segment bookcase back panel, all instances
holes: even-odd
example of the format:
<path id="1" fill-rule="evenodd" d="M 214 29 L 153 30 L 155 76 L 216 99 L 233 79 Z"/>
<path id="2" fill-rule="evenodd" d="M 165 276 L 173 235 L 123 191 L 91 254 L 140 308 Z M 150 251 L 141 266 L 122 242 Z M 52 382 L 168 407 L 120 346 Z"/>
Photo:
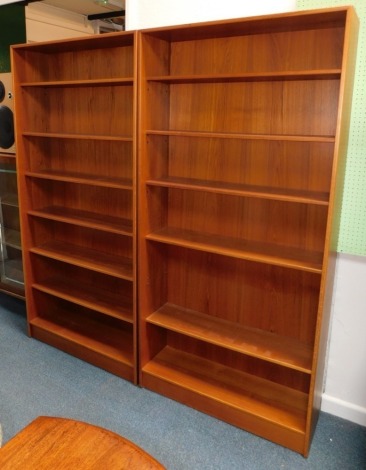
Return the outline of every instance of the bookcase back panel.
<path id="1" fill-rule="evenodd" d="M 67 139 L 53 139 L 38 137 L 29 137 L 24 139 L 26 158 L 26 167 L 28 171 L 38 172 L 47 170 L 68 173 L 84 174 L 94 176 L 94 178 L 103 177 L 132 179 L 133 169 L 132 146 L 132 142 L 125 142 Z"/>
<path id="2" fill-rule="evenodd" d="M 286 32 L 274 32 L 270 34 L 250 34 L 246 35 L 243 27 L 243 35 L 238 37 L 221 37 L 189 41 L 176 41 L 171 44 L 171 53 L 170 70 L 165 73 L 172 75 L 199 74 L 218 74 L 285 71 L 327 69 L 341 68 L 344 28 L 334 28 L 314 29 Z M 321 42 L 322 47 L 318 47 Z"/>
<path id="3" fill-rule="evenodd" d="M 62 51 L 58 51 L 57 45 L 53 47 L 55 53 L 51 54 L 45 49 L 41 52 L 34 50 L 29 50 L 17 51 L 17 53 L 22 59 L 22 66 L 19 70 L 20 80 L 22 82 L 63 81 L 70 80 L 79 80 L 111 78 L 120 78 L 124 77 L 129 78 L 133 76 L 133 46 L 102 48 L 98 48 L 79 50 L 70 44 L 70 50 Z M 118 59 L 115 58 L 117 53 Z"/>
<path id="4" fill-rule="evenodd" d="M 203 192 L 170 189 L 168 197 L 169 201 L 169 207 L 167 217 L 167 226 L 175 228 L 231 238 L 237 240 L 252 240 L 257 242 L 304 249 L 319 252 L 323 250 L 327 217 L 327 207 L 269 200 L 257 198 L 248 198 L 207 193 Z"/>
<path id="5" fill-rule="evenodd" d="M 171 85 L 170 114 L 170 129 L 175 130 L 253 134 L 324 136 L 335 136 L 339 91 L 339 81 L 335 79 L 331 80 L 312 80 L 236 83 L 188 84 Z M 150 112 L 154 112 L 154 108 L 150 108 Z"/>
<path id="6" fill-rule="evenodd" d="M 89 184 L 80 185 L 58 181 L 52 181 L 33 178 L 28 183 L 28 189 L 29 193 L 32 197 L 34 209 L 41 209 L 52 206 L 61 207 L 68 209 L 87 211 L 97 216 L 99 215 L 115 217 L 122 217 L 131 220 L 132 216 L 132 191 L 119 191 L 114 188 L 107 188 L 96 186 Z"/>
<path id="7" fill-rule="evenodd" d="M 128 354 L 130 363 L 132 358 L 132 325 L 126 322 L 122 322 L 117 319 L 99 313 L 95 311 L 54 296 L 40 292 L 34 291 L 34 300 L 40 314 L 39 318 L 52 322 L 54 332 L 61 333 L 63 328 L 66 334 L 74 336 L 74 341 L 77 342 L 77 335 L 84 336 L 85 340 L 84 345 L 89 345 L 93 349 L 102 350 L 100 345 L 103 344 L 106 353 L 112 356 L 116 356 L 121 354 L 121 350 L 123 347 Z M 127 337 L 130 341 L 125 341 Z"/>
<path id="8" fill-rule="evenodd" d="M 184 352 L 190 353 L 209 360 L 217 364 L 221 364 L 245 373 L 268 380 L 275 383 L 284 385 L 292 389 L 308 393 L 309 389 L 309 376 L 300 372 L 283 368 L 279 366 L 249 356 L 241 355 L 233 351 L 229 351 L 219 347 L 212 345 L 172 332 L 167 332 L 167 345 Z"/>
<path id="9" fill-rule="evenodd" d="M 175 247 L 164 247 L 167 259 L 166 266 L 154 270 L 166 272 L 166 302 L 209 315 L 240 324 L 295 338 L 306 343 L 313 344 L 320 286 L 320 275 L 263 264 L 233 259 L 223 256 Z"/>
<path id="10" fill-rule="evenodd" d="M 116 257 L 116 263 L 119 256 L 132 260 L 132 242 L 131 237 L 126 237 L 102 231 L 54 221 L 35 217 L 29 219 L 30 224 L 29 228 L 32 234 L 32 238 L 36 247 L 52 244 L 53 245 L 61 243 L 75 247 L 84 248 L 90 251 L 91 262 L 94 256 L 95 260 L 98 260 L 98 254 L 104 254 Z"/>
<path id="11" fill-rule="evenodd" d="M 96 87 L 67 87 L 45 88 L 39 87 L 26 89 L 23 93 L 27 94 L 23 111 L 26 128 L 25 131 L 30 131 L 50 133 L 59 133 L 76 134 L 116 136 L 128 136 L 132 137 L 133 121 L 131 117 L 133 113 L 133 95 L 131 86 L 125 86 L 113 87 L 108 85 Z"/>
<path id="12" fill-rule="evenodd" d="M 298 142 L 282 141 L 250 140 L 207 138 L 196 138 L 173 136 L 168 138 L 159 136 L 149 136 L 148 143 L 148 151 L 149 175 L 153 178 L 175 177 L 245 185 L 264 186 L 272 188 L 316 191 L 329 193 L 332 170 L 334 145 L 332 143 L 308 142 L 298 146 Z"/>
<path id="13" fill-rule="evenodd" d="M 57 284 L 70 283 L 74 283 L 75 288 L 82 285 L 85 291 L 89 291 L 91 298 L 95 295 L 97 297 L 100 292 L 107 292 L 117 294 L 122 298 L 129 299 L 132 306 L 132 295 L 131 282 L 101 273 L 90 270 L 70 264 L 34 254 L 32 257 L 32 263 L 34 275 L 34 282 L 39 284 L 46 283 L 51 280 Z M 98 285 L 98 292 L 93 293 L 93 286 Z"/>

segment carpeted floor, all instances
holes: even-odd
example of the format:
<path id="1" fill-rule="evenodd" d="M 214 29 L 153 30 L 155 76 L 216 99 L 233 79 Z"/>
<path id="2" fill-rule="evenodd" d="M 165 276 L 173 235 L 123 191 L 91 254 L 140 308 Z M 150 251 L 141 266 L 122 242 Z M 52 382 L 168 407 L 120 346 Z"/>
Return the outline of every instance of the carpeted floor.
<path id="1" fill-rule="evenodd" d="M 22 301 L 0 294 L 0 419 L 3 429 L 3 444 L 36 417 L 42 415 L 62 416 L 81 420 L 105 427 L 135 442 L 156 458 L 170 470 L 274 470 L 278 469 L 299 470 L 303 469 L 320 470 L 366 470 L 366 428 L 357 425 L 325 413 L 321 414 L 310 452 L 310 456 L 306 459 L 295 453 L 168 399 L 133 385 L 102 370 L 28 337 L 26 333 L 25 308 Z"/>

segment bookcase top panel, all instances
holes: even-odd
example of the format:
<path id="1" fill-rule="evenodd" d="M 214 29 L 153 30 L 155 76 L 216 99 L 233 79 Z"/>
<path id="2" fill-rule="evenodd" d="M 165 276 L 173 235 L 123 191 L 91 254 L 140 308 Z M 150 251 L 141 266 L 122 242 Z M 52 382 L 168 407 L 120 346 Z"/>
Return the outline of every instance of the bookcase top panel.
<path id="1" fill-rule="evenodd" d="M 324 28 L 344 26 L 348 11 L 353 7 L 344 7 L 324 10 L 312 10 L 304 12 L 299 11 L 282 14 L 276 14 L 261 16 L 209 22 L 157 28 L 142 30 L 142 32 L 147 32 L 161 39 L 171 41 L 180 41 L 205 39 L 213 37 L 225 37 L 243 35 L 257 34 L 261 33 L 265 34 L 283 31 L 295 31 L 301 29 Z M 227 27 L 230 22 L 230 28 Z"/>

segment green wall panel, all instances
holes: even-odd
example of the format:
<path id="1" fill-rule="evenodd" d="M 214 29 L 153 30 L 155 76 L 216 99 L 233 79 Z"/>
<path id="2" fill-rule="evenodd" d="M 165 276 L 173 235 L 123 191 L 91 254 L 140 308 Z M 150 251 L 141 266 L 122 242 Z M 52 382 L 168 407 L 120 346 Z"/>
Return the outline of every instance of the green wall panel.
<path id="1" fill-rule="evenodd" d="M 0 72 L 9 72 L 11 68 L 10 63 L 10 44 L 25 43 L 26 41 L 25 10 L 24 5 L 15 4 L 10 5 L 0 6 Z"/>
<path id="2" fill-rule="evenodd" d="M 350 133 L 346 169 L 346 176 L 342 207 L 340 235 L 337 251 L 352 254 L 366 256 L 366 0 L 297 0 L 297 9 L 312 9 L 353 5 L 359 18 L 360 22 L 355 82 L 353 96 Z"/>

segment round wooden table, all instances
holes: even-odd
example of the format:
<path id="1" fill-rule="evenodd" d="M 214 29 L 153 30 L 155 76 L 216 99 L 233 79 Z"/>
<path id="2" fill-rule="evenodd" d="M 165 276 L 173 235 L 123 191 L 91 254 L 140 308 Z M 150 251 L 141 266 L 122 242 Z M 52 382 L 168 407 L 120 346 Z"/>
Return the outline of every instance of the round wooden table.
<path id="1" fill-rule="evenodd" d="M 165 470 L 163 466 L 149 454 L 128 440 L 106 429 L 70 419 L 51 417 L 38 417 L 9 441 L 0 450 L 0 466 L 1 470 L 118 470 Z"/>

